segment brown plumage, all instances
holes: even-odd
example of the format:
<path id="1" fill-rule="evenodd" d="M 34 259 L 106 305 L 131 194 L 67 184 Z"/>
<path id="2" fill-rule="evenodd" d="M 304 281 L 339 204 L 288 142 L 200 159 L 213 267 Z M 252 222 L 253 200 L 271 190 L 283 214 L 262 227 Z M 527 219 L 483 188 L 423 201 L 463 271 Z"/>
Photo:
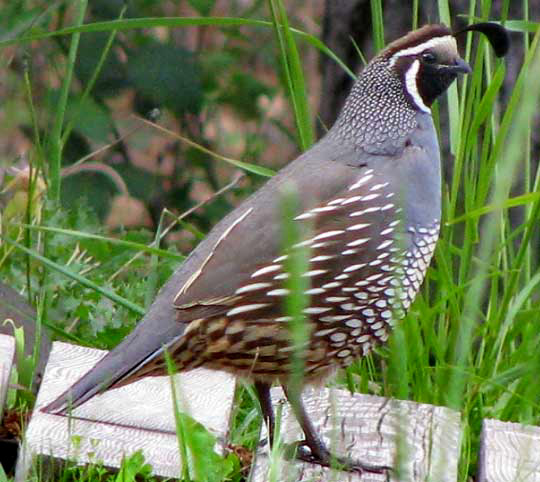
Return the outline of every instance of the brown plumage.
<path id="1" fill-rule="evenodd" d="M 427 233 L 407 236 L 416 239 L 413 245 L 407 240 L 396 239 L 396 233 L 402 230 L 394 191 L 388 188 L 388 183 L 368 169 L 354 184 L 325 203 L 305 211 L 296 218 L 297 223 L 313 225 L 313 234 L 300 244 L 311 250 L 309 268 L 305 275 L 310 280 L 310 306 L 305 310 L 307 326 L 312 335 L 305 354 L 305 377 L 308 382 L 323 377 L 337 367 L 345 367 L 359 357 L 367 354 L 375 344 L 386 341 L 392 326 L 408 307 L 415 295 L 431 258 L 438 234 L 438 226 L 425 227 Z M 191 280 L 189 286 L 178 293 L 175 304 L 178 322 L 186 324 L 186 330 L 182 337 L 167 347 L 180 371 L 201 366 L 229 371 L 235 374 L 262 381 L 278 379 L 285 384 L 290 373 L 291 340 L 288 324 L 289 318 L 283 311 L 283 302 L 288 293 L 284 282 L 288 275 L 284 269 L 286 254 L 279 255 L 266 264 L 259 263 L 247 273 L 234 292 L 225 297 L 204 299 L 196 303 L 190 302 L 190 290 L 197 290 L 197 284 L 206 282 L 205 277 L 212 277 L 213 253 L 199 275 Z M 121 382 L 129 383 L 141 377 L 166 373 L 166 365 L 160 357 Z M 231 231 L 223 241 L 234 243 L 235 232 Z M 364 248 L 369 243 L 374 246 L 374 250 Z"/>
<path id="2" fill-rule="evenodd" d="M 382 52 L 378 56 L 390 57 L 399 51 L 403 50 L 411 46 L 418 45 L 438 37 L 452 36 L 452 33 L 446 25 L 442 24 L 429 24 L 412 31 L 388 44 Z"/>

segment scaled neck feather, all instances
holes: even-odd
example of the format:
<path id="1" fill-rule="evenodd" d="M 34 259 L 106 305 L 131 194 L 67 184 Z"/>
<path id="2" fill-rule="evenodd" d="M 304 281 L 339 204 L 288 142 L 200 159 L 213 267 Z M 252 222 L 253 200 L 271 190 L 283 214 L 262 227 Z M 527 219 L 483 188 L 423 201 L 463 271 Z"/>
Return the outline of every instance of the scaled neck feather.
<path id="1" fill-rule="evenodd" d="M 328 135 L 339 137 L 342 141 L 353 143 L 355 147 L 374 154 L 394 154 L 402 149 L 406 137 L 417 125 L 416 118 L 417 112 L 406 97 L 402 82 L 391 67 L 388 59 L 380 56 L 374 59 L 361 73 L 354 85 L 337 120 Z"/>

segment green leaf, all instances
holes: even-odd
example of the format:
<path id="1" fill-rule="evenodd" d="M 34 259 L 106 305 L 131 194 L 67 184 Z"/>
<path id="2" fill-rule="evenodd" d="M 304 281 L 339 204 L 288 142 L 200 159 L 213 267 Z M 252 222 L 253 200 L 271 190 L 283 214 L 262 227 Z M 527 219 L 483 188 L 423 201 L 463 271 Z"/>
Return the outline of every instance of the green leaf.
<path id="1" fill-rule="evenodd" d="M 270 97 L 275 91 L 261 82 L 252 75 L 241 72 L 235 72 L 219 97 L 219 102 L 230 105 L 235 108 L 237 112 L 247 119 L 257 119 L 261 117 L 261 112 L 258 101 L 260 97 L 265 95 Z"/>
<path id="2" fill-rule="evenodd" d="M 22 245 L 21 244 L 6 237 L 2 237 L 3 241 L 10 245 L 27 254 L 34 259 L 40 262 L 46 266 L 59 273 L 78 282 L 79 283 L 101 294 L 124 307 L 131 310 L 140 315 L 144 315 L 145 311 L 139 306 L 109 290 L 104 289 L 103 287 L 76 273 L 53 261 L 43 256 L 37 252 Z"/>
<path id="3" fill-rule="evenodd" d="M 102 106 L 97 104 L 91 97 L 82 98 L 74 95 L 66 107 L 65 118 L 66 122 L 73 122 L 73 128 L 81 134 L 94 141 L 100 143 L 107 143 L 113 127 L 113 123 L 109 114 Z"/>
<path id="4" fill-rule="evenodd" d="M 189 112 L 196 113 L 200 110 L 202 103 L 201 73 L 197 61 L 192 53 L 182 48 L 167 44 L 149 43 L 130 53 L 128 57 L 127 72 L 130 80 L 137 90 L 138 94 L 148 103 L 148 111 L 140 113 L 145 114 L 154 107 L 168 107 L 178 114 Z"/>
<path id="5" fill-rule="evenodd" d="M 142 450 L 137 450 L 137 451 L 129 455 L 129 457 L 124 456 L 122 459 L 121 466 L 115 480 L 117 482 L 125 482 L 139 480 L 139 477 L 150 477 L 152 474 L 152 466 L 145 461 L 145 458 Z"/>
<path id="6" fill-rule="evenodd" d="M 215 0 L 188 0 L 189 4 L 200 14 L 204 16 L 208 16 L 211 12 L 215 5 Z"/>
<path id="7" fill-rule="evenodd" d="M 97 32 L 81 37 L 79 48 L 79 52 L 75 64 L 75 73 L 78 78 L 85 86 L 92 78 L 97 67 L 98 68 L 103 51 L 107 48 L 109 41 L 109 33 L 105 32 Z M 125 65 L 120 60 L 118 54 L 114 49 L 109 49 L 98 76 L 93 87 L 93 93 L 99 97 L 115 96 L 119 94 L 119 90 L 128 86 L 126 79 Z"/>

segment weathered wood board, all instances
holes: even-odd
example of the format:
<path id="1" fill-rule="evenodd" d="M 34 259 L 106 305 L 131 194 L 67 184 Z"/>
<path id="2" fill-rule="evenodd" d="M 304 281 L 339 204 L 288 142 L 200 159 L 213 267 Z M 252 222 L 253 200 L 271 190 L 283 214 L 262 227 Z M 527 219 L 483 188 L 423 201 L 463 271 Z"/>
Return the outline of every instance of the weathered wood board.
<path id="1" fill-rule="evenodd" d="M 485 419 L 483 423 L 479 461 L 478 482 L 540 482 L 540 427 L 512 423 L 495 420 Z"/>
<path id="2" fill-rule="evenodd" d="M 461 430 L 459 413 L 447 408 L 360 394 L 351 395 L 348 391 L 333 389 L 311 389 L 305 391 L 303 397 L 306 408 L 314 423 L 328 445 L 337 454 L 348 455 L 367 464 L 389 466 L 400 469 L 386 474 L 356 474 L 341 472 L 302 462 L 280 460 L 274 469 L 279 481 L 348 481 L 377 482 L 391 480 L 453 482 L 457 482 Z M 280 389 L 272 389 L 273 402 L 283 403 L 281 437 L 286 444 L 302 439 L 301 431 L 288 406 Z M 269 480 L 270 461 L 267 447 L 258 452 L 251 476 L 251 482 L 260 482 Z M 267 436 L 263 429 L 262 440 Z"/>
<path id="3" fill-rule="evenodd" d="M 151 464 L 155 475 L 167 477 L 179 476 L 181 470 L 175 426 L 170 377 L 147 378 L 119 389 L 111 390 L 95 397 L 73 411 L 72 417 L 45 414 L 39 410 L 66 389 L 96 363 L 107 352 L 68 344 L 56 342 L 53 346 L 38 395 L 36 406 L 26 432 L 17 467 L 17 480 L 23 481 L 38 455 L 82 463 L 97 461 L 108 467 L 119 468 L 123 456 L 142 449 L 147 463 Z M 227 438 L 235 387 L 234 377 L 224 373 L 202 369 L 175 376 L 179 396 L 187 412 L 218 437 L 221 443 L 220 451 Z"/>
<path id="4" fill-rule="evenodd" d="M 0 334 L 0 420 L 2 418 L 4 405 L 9 383 L 11 370 L 14 362 L 15 348 L 15 339 L 11 336 Z"/>

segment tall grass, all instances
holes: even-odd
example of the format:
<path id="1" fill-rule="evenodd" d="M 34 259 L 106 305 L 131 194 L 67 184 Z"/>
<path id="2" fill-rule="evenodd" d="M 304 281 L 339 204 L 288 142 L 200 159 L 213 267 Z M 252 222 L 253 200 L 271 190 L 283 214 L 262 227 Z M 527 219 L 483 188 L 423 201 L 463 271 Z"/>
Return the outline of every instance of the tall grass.
<path id="1" fill-rule="evenodd" d="M 530 21 L 527 13 L 523 19 L 513 19 L 512 27 L 524 33 L 524 61 L 505 104 L 500 100 L 506 61 L 495 59 L 486 42 L 469 34 L 465 51 L 474 72 L 452 88 L 447 98 L 448 108 L 435 111 L 449 113 L 450 148 L 442 153 L 443 163 L 452 165 L 451 176 L 443 182 L 443 226 L 434 259 L 421 292 L 388 346 L 350 368 L 345 380 L 350 388 L 369 392 L 369 386 L 378 386 L 384 396 L 448 406 L 461 411 L 464 430 L 459 479 L 463 481 L 475 473 L 482 419 L 489 418 L 534 424 L 540 424 L 540 385 L 536 382 L 540 364 L 540 287 L 539 241 L 540 209 L 540 169 L 531 160 L 532 128 L 540 94 L 536 80 L 540 77 L 539 24 Z M 288 93 L 301 144 L 305 149 L 314 140 L 297 42 L 304 41 L 330 55 L 328 49 L 315 37 L 290 27 L 282 1 L 270 1 L 272 21 L 231 18 L 137 18 L 82 25 L 86 2 L 77 3 L 76 25 L 53 32 L 38 33 L 0 42 L 0 46 L 42 40 L 53 35 L 72 35 L 61 99 L 57 106 L 54 125 L 47 139 L 51 163 L 47 171 L 36 163 L 35 169 L 48 180 L 50 199 L 58 200 L 65 110 L 79 34 L 90 31 L 106 31 L 112 33 L 118 30 L 159 27 L 172 28 L 204 25 L 225 28 L 229 26 L 250 25 L 276 29 L 276 49 L 286 74 Z M 112 293 L 107 286 L 96 286 L 40 253 L 40 245 L 29 246 L 5 237 L 3 241 L 50 269 L 67 276 L 136 312 L 141 312 L 141 307 Z M 254 446 L 253 414 L 256 409 L 253 391 L 244 392 L 242 409 L 233 429 L 235 442 Z M 372 1 L 373 31 L 377 45 L 384 43 L 383 8 L 380 2 Z M 481 6 L 472 1 L 468 12 L 470 17 L 479 11 L 483 19 L 492 19 L 490 2 L 482 2 Z M 445 1 L 438 1 L 440 19 L 448 23 L 456 14 Z M 141 248 L 134 243 L 133 248 L 157 256 L 165 254 L 157 248 Z M 413 26 L 417 21 L 418 2 L 414 2 L 411 17 Z M 63 235 L 83 237 L 85 233 L 64 231 Z M 510 1 L 504 0 L 502 11 L 507 13 Z M 43 145 L 36 128 L 36 147 Z M 34 225 L 25 227 L 30 231 L 45 229 Z M 246 170 L 262 173 L 256 166 L 248 166 Z M 64 226 L 51 226 L 48 230 L 61 230 Z M 535 33 L 531 41 L 528 32 Z"/>

